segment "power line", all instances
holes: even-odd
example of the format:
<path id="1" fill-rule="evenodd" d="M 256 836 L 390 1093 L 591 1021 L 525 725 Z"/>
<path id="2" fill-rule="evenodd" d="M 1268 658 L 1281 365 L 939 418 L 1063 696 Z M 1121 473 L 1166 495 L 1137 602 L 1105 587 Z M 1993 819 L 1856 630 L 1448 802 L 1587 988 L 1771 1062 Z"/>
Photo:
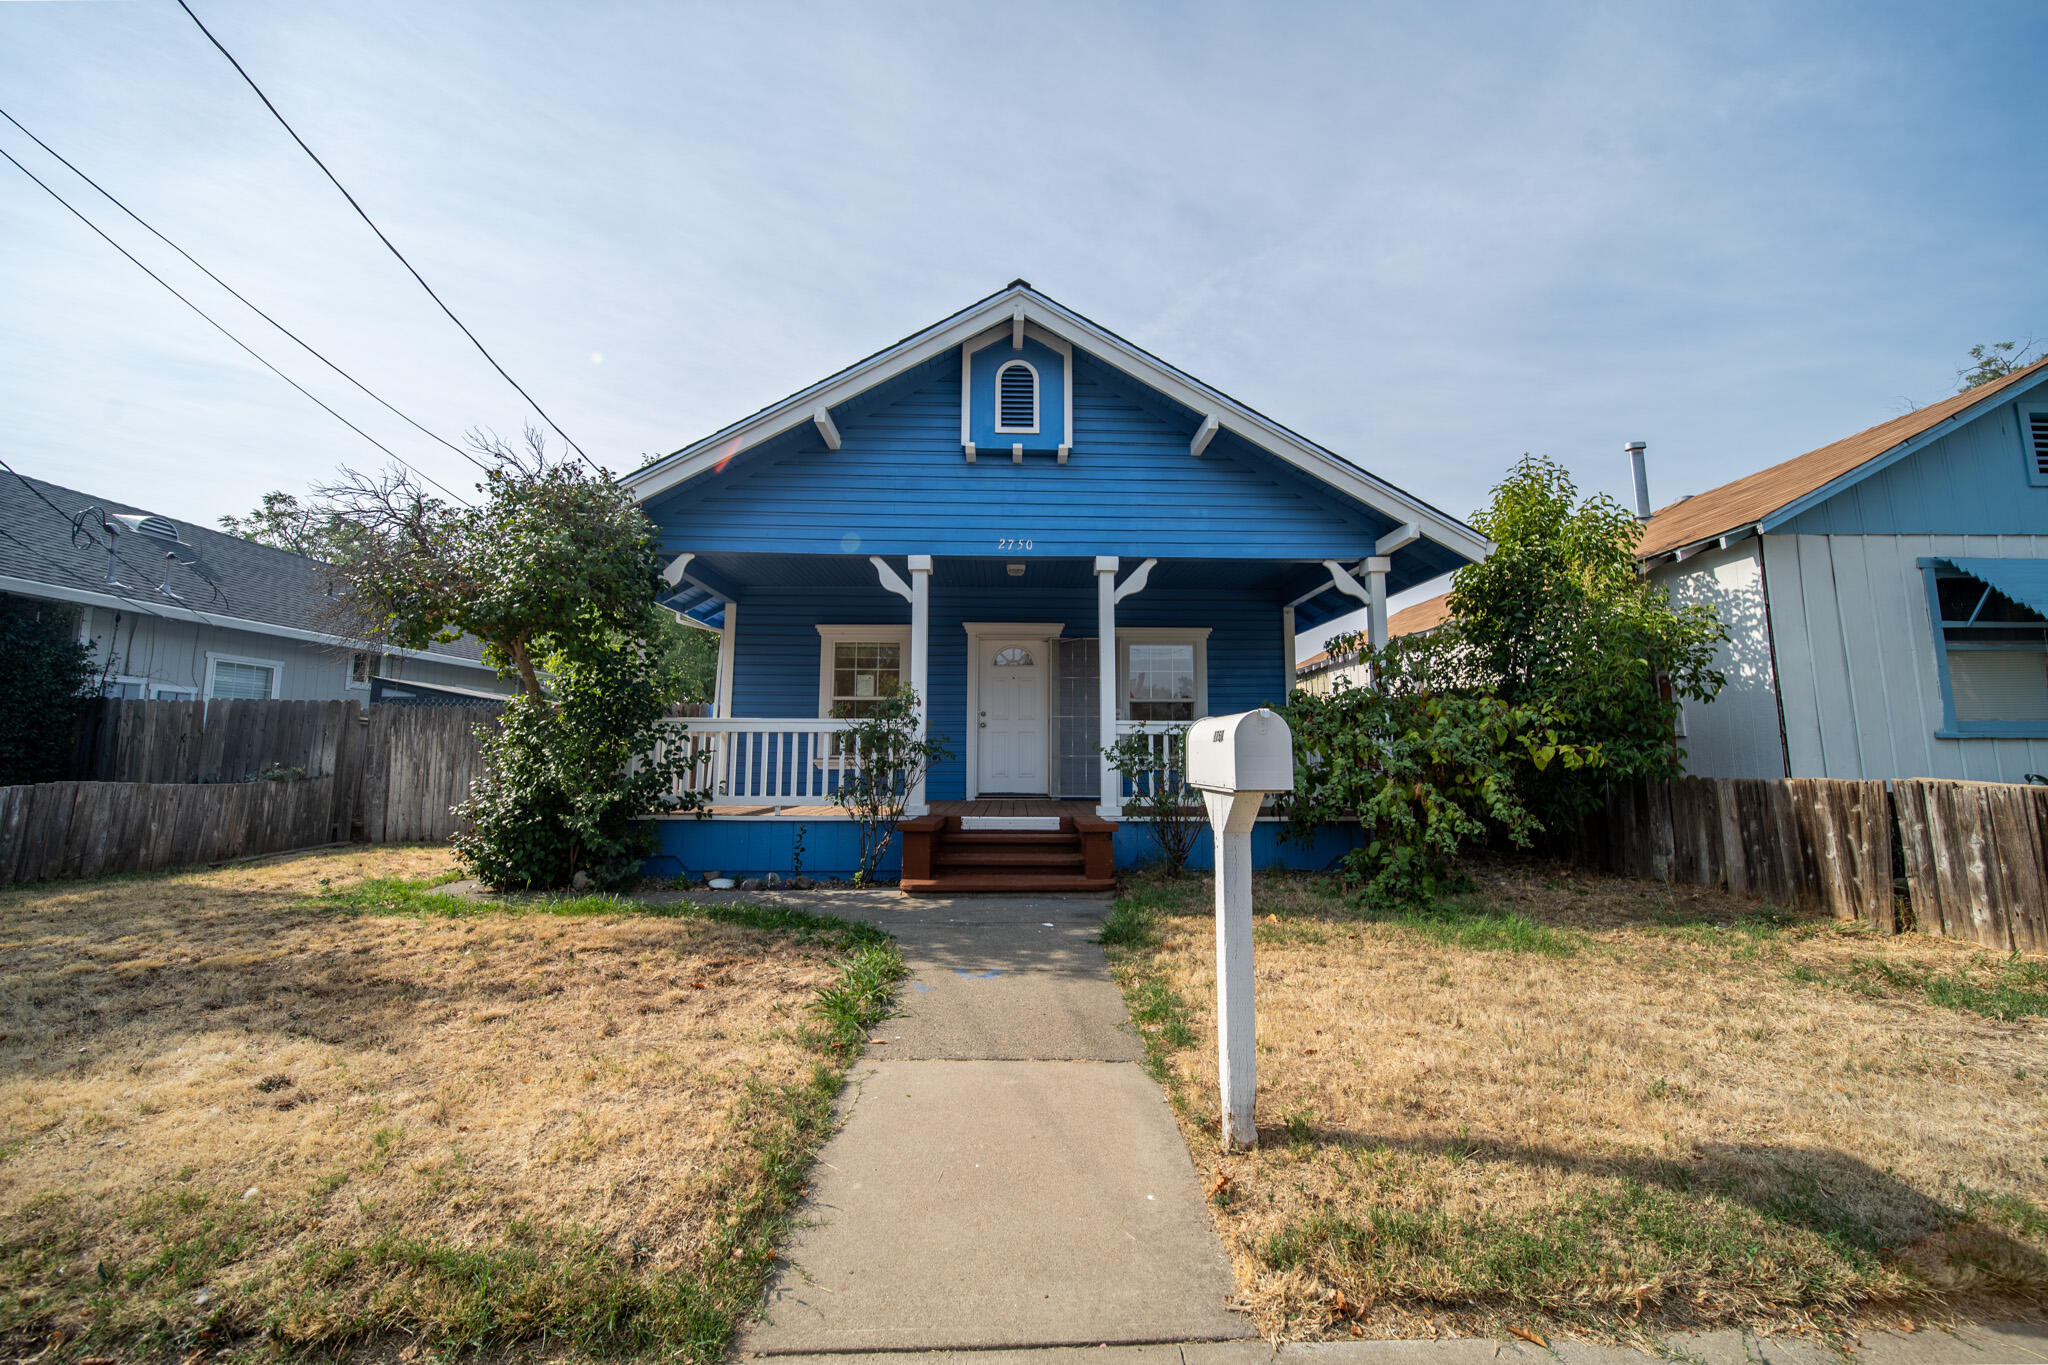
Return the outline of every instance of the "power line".
<path id="1" fill-rule="evenodd" d="M 287 375 L 255 351 L 101 229 L 53 188 L 39 178 L 3 147 L 0 154 L 93 232 L 253 359 L 396 462 L 407 468 L 414 468 L 400 456 Z M 416 473 L 457 501 L 469 505 L 466 500 L 423 472 L 415 469 Z"/>
<path id="2" fill-rule="evenodd" d="M 594 471 L 609 479 L 610 474 L 595 462 L 502 366 L 473 333 L 431 287 L 328 167 L 297 132 L 241 64 L 207 28 L 185 0 L 176 0 L 207 39 L 231 64 L 277 121 L 324 174 L 382 243 L 495 370 Z"/>
<path id="3" fill-rule="evenodd" d="M 7 111 L 0 107 L 0 115 L 54 159 L 211 280 L 312 356 L 366 395 L 422 433 L 488 473 L 490 467 L 397 408 L 233 287 L 38 136 Z"/>

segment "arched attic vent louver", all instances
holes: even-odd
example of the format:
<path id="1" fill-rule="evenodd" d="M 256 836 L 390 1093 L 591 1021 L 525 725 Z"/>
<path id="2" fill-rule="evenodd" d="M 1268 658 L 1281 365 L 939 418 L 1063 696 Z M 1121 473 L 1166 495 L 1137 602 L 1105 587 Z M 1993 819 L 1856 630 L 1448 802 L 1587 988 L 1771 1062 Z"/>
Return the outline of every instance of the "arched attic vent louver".
<path id="1" fill-rule="evenodd" d="M 1003 364 L 997 375 L 997 432 L 1035 433 L 1039 425 L 1039 398 L 1037 373 L 1029 363 L 1021 360 L 1012 360 Z"/>

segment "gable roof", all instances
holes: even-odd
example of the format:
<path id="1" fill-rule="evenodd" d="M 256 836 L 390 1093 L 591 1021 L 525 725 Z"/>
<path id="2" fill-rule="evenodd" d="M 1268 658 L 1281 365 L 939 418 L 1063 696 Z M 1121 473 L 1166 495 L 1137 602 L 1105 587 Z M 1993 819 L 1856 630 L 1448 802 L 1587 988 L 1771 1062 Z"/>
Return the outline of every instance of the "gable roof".
<path id="1" fill-rule="evenodd" d="M 814 413 L 842 403 L 993 328 L 1020 318 L 1100 356 L 1188 409 L 1400 523 L 1416 522 L 1426 537 L 1470 559 L 1481 558 L 1492 548 L 1482 536 L 1459 520 L 1191 376 L 1018 280 L 968 307 L 620 480 L 642 502 L 723 463 L 775 435 L 812 422 Z"/>
<path id="2" fill-rule="evenodd" d="M 110 516 L 161 516 L 140 507 L 0 470 L 0 591 L 184 620 L 338 646 L 354 643 L 336 632 L 329 611 L 326 563 L 168 517 L 179 538 L 176 544 L 128 531 L 117 537 L 116 582 L 108 582 L 109 561 L 102 536 L 89 532 L 74 542 L 68 519 L 92 507 Z M 420 651 L 377 646 L 381 652 L 483 667 L 479 642 L 465 637 Z"/>
<path id="3" fill-rule="evenodd" d="M 1645 560 L 1755 525 L 1825 489 L 1833 492 L 1883 467 L 1880 461 L 1888 455 L 1902 456 L 1952 422 L 1956 427 L 2048 377 L 2048 359 L 2043 359 L 2000 379 L 1928 405 L 1792 459 L 1666 506 L 1645 523 L 1637 554 Z"/>

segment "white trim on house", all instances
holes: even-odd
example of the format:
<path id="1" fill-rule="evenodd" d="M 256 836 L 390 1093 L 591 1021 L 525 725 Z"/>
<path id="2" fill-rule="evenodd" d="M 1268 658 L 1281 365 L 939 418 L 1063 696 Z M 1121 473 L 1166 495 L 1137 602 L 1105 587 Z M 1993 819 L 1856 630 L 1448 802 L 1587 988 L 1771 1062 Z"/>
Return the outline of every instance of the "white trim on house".
<path id="1" fill-rule="evenodd" d="M 1044 689 L 1042 701 L 1046 749 L 1044 764 L 1048 795 L 1054 788 L 1054 757 L 1051 714 L 1056 659 L 1051 645 L 1064 634 L 1064 622 L 1014 623 L 990 622 L 962 622 L 968 638 L 966 700 L 963 722 L 971 728 L 962 745 L 965 763 L 965 800 L 974 800 L 979 798 L 979 691 L 982 641 L 994 639 L 1037 642 L 1041 647 L 1047 660 L 1039 665 Z"/>
<path id="2" fill-rule="evenodd" d="M 370 691 L 376 671 L 375 656 L 373 651 L 358 650 L 352 651 L 346 664 L 344 684 L 345 690 Z M 358 682 L 355 676 L 355 664 L 358 659 L 363 660 L 363 680 Z"/>
<path id="3" fill-rule="evenodd" d="M 7 575 L 0 575 L 0 592 L 117 610 L 325 645 L 353 647 L 360 642 L 338 635 L 177 607 Z M 496 670 L 480 660 L 422 650 L 380 646 L 381 653 L 479 669 L 496 675 Z"/>
<path id="4" fill-rule="evenodd" d="M 620 481 L 636 499 L 645 500 L 711 469 L 737 453 L 809 420 L 816 405 L 836 406 L 995 327 L 1009 329 L 1020 307 L 1027 320 L 1100 354 L 1151 387 L 1193 411 L 1216 416 L 1218 424 L 1398 522 L 1416 522 L 1432 540 L 1474 561 L 1484 558 L 1492 545 L 1470 527 L 1173 367 L 1027 287 L 1017 284 L 765 409 L 685 447 Z M 962 440 L 971 452 L 971 435 L 963 429 Z"/>
<path id="5" fill-rule="evenodd" d="M 274 700 L 281 696 L 284 665 L 282 661 L 250 656 L 245 656 L 206 651 L 202 690 L 205 701 L 214 700 L 217 666 L 222 663 L 268 668 L 270 672 L 270 698 Z"/>

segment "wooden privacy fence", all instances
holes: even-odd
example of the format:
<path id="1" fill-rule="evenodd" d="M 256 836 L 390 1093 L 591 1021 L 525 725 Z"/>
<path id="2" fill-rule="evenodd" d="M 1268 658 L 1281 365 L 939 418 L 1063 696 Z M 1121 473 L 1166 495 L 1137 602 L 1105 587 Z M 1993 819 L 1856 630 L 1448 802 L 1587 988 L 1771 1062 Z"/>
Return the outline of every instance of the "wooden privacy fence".
<path id="1" fill-rule="evenodd" d="M 377 706 L 365 714 L 356 702 L 113 700 L 94 704 L 81 725 L 75 765 L 88 780 L 0 788 L 0 882 L 155 870 L 344 841 L 433 842 L 449 839 L 459 828 L 451 809 L 466 798 L 483 760 L 477 728 L 493 724 L 495 712 L 480 708 Z"/>
<path id="2" fill-rule="evenodd" d="M 1861 921 L 1882 934 L 1901 928 L 1900 881 L 1913 927 L 1924 933 L 1967 939 L 2001 950 L 2048 951 L 2048 787 L 1917 779 L 1894 782 L 1817 779 L 1742 780 L 1685 777 L 1668 783 L 1645 783 L 1609 793 L 1604 822 L 1583 832 L 1579 856 L 1619 873 L 1716 888 L 1784 904 L 1825 909 L 1837 919 Z"/>
<path id="3" fill-rule="evenodd" d="M 335 837 L 336 778 L 322 777 L 226 784 L 63 782 L 0 788 L 0 884 L 56 877 L 92 877 L 111 873 L 150 871 L 331 842 Z"/>

